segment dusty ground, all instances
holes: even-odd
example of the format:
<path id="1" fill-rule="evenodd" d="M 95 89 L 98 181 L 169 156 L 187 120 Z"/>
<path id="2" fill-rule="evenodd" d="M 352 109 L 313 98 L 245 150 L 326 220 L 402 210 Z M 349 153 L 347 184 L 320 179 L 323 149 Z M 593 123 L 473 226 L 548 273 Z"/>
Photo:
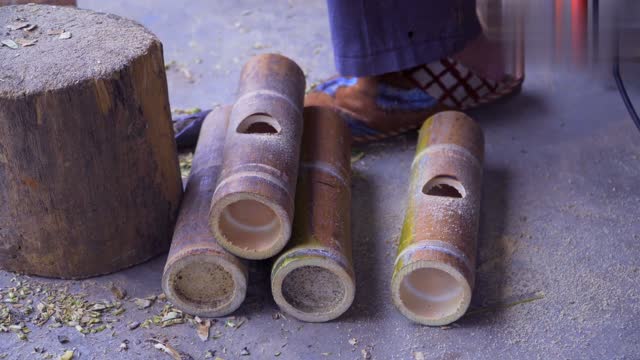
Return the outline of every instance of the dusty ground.
<path id="1" fill-rule="evenodd" d="M 523 93 L 510 101 L 471 113 L 485 129 L 487 144 L 477 280 L 472 311 L 452 327 L 430 328 L 410 324 L 390 303 L 389 285 L 396 241 L 402 220 L 409 166 L 413 156 L 415 136 L 411 135 L 359 149 L 366 155 L 354 165 L 353 204 L 353 234 L 358 287 L 354 306 L 339 320 L 324 324 L 308 324 L 280 316 L 268 290 L 268 264 L 256 264 L 250 275 L 252 284 L 246 302 L 233 319 L 221 319 L 212 326 L 210 340 L 201 342 L 193 324 L 179 324 L 163 328 L 156 325 L 129 330 L 130 322 L 142 322 L 161 312 L 165 303 L 161 300 L 140 311 L 133 299 L 161 294 L 160 280 L 164 257 L 110 276 L 79 282 L 66 282 L 27 278 L 0 271 L 0 285 L 6 300 L 9 287 L 43 281 L 53 288 L 67 287 L 70 294 L 86 294 L 89 301 L 116 300 L 109 288 L 112 282 L 128 292 L 122 315 L 112 309 L 102 319 L 114 319 L 111 329 L 85 335 L 73 327 L 53 328 L 28 325 L 31 332 L 22 341 L 16 333 L 0 333 L 0 353 L 12 359 L 38 358 L 75 348 L 76 359 L 171 359 L 146 340 L 157 337 L 196 359 L 204 359 L 208 351 L 223 359 L 359 359 L 365 350 L 375 359 L 489 359 L 499 358 L 636 359 L 640 356 L 640 196 L 637 189 L 640 176 L 640 134 L 633 126 L 610 79 L 551 67 L 540 62 L 529 65 Z M 332 59 L 324 1 L 274 1 L 267 6 L 259 1 L 170 1 L 80 0 L 80 6 L 132 17 L 147 26 L 163 40 L 169 71 L 170 96 L 173 108 L 207 107 L 232 101 L 241 64 L 251 55 L 265 51 L 285 53 L 301 64 L 311 83 L 332 74 Z M 21 302 L 34 298 L 34 308 L 42 295 L 27 295 Z M 61 345 L 57 336 L 67 336 L 70 341 Z M 126 339 L 128 351 L 117 351 Z M 34 354 L 34 348 L 44 349 L 45 354 Z"/>

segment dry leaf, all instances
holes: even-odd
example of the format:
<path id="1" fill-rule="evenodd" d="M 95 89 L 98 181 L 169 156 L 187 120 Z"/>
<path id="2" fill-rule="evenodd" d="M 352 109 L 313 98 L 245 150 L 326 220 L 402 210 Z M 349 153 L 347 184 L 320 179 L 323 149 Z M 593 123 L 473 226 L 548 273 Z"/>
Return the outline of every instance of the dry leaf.
<path id="1" fill-rule="evenodd" d="M 94 311 L 102 311 L 106 309 L 107 307 L 106 305 L 99 303 L 97 303 L 90 307 L 89 310 Z"/>
<path id="2" fill-rule="evenodd" d="M 16 23 L 10 24 L 6 26 L 8 29 L 13 30 L 18 30 L 29 26 L 30 24 L 27 22 L 18 22 Z"/>
<path id="3" fill-rule="evenodd" d="M 368 360 L 372 358 L 370 351 L 366 349 L 362 349 L 361 351 L 362 357 L 363 359 Z"/>
<path id="4" fill-rule="evenodd" d="M 112 314 L 117 316 L 120 315 L 126 311 L 126 309 L 124 308 L 120 308 L 116 309 L 116 310 L 112 312 Z"/>
<path id="5" fill-rule="evenodd" d="M 74 353 L 74 351 L 72 350 L 68 350 L 62 355 L 61 355 L 59 360 L 69 360 L 73 359 Z"/>
<path id="6" fill-rule="evenodd" d="M 16 41 L 15 42 L 23 47 L 26 47 L 35 45 L 37 41 L 37 39 L 29 39 L 19 38 L 21 39 L 16 39 Z"/>
<path id="7" fill-rule="evenodd" d="M 70 39 L 72 36 L 71 32 L 66 32 L 66 31 L 62 33 L 61 33 L 59 37 L 59 39 Z"/>
<path id="8" fill-rule="evenodd" d="M 197 329 L 197 333 L 200 339 L 204 342 L 208 340 L 211 324 L 211 320 L 202 320 L 197 317 L 196 316 L 196 320 L 198 324 Z"/>
<path id="9" fill-rule="evenodd" d="M 170 345 L 168 343 L 166 344 L 159 342 L 153 345 L 155 346 L 153 347 L 164 352 L 168 354 L 173 357 L 174 360 L 182 360 L 182 357 L 178 351 Z M 153 340 L 156 341 L 158 340 Z"/>
<path id="10" fill-rule="evenodd" d="M 133 301 L 140 310 L 148 308 L 152 305 L 152 301 L 148 299 L 144 299 L 137 298 Z"/>
<path id="11" fill-rule="evenodd" d="M 225 326 L 233 328 L 237 330 L 238 329 L 247 321 L 247 317 L 241 317 L 237 320 L 235 316 L 231 317 L 225 321 Z"/>
<path id="12" fill-rule="evenodd" d="M 113 294 L 117 299 L 122 300 L 125 298 L 127 294 L 126 290 L 119 287 L 112 283 L 110 289 Z"/>
<path id="13" fill-rule="evenodd" d="M 163 316 L 163 317 L 161 321 L 164 322 L 170 321 L 175 319 L 180 318 L 181 315 L 178 312 L 172 311 Z"/>
<path id="14" fill-rule="evenodd" d="M 47 35 L 60 35 L 65 32 L 63 29 L 51 29 L 47 31 Z"/>
<path id="15" fill-rule="evenodd" d="M 18 49 L 18 44 L 14 41 L 10 39 L 8 39 L 0 41 L 1 44 L 8 47 L 12 49 Z"/>
<path id="16" fill-rule="evenodd" d="M 183 67 L 183 68 L 180 69 L 181 72 L 187 80 L 188 82 L 193 83 L 195 80 L 192 74 L 189 69 Z"/>

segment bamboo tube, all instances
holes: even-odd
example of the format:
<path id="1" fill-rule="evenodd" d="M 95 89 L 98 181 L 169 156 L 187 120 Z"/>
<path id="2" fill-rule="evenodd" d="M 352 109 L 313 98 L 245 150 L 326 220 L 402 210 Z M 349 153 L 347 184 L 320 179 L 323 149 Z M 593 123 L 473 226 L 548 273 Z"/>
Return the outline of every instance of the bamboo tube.
<path id="1" fill-rule="evenodd" d="M 237 99 L 231 111 L 224 150 L 223 170 L 212 200 L 210 219 L 211 230 L 224 248 L 234 254 L 247 259 L 263 259 L 273 256 L 282 250 L 290 238 L 302 127 L 302 109 L 305 85 L 304 75 L 298 66 L 288 58 L 273 53 L 254 57 L 243 67 Z"/>
<path id="2" fill-rule="evenodd" d="M 296 212 L 293 235 L 289 249 L 281 255 L 274 264 L 271 277 L 273 295 L 276 302 L 284 311 L 303 321 L 316 322 L 328 321 L 337 318 L 351 306 L 355 293 L 355 279 L 352 264 L 350 230 L 350 209 L 351 203 L 350 180 L 350 134 L 346 125 L 336 113 L 328 108 L 309 107 L 304 110 L 305 124 L 302 155 L 296 200 Z"/>
<path id="3" fill-rule="evenodd" d="M 222 153 L 230 107 L 215 109 L 204 121 L 193 160 L 192 166 L 169 254 L 162 278 L 162 288 L 168 299 L 180 309 L 190 314 L 206 317 L 214 317 L 227 315 L 237 309 L 245 298 L 247 282 L 247 268 L 244 262 L 223 249 L 209 232 L 208 221 L 208 214 L 210 202 L 220 170 L 222 161 Z"/>
<path id="4" fill-rule="evenodd" d="M 483 152 L 483 136 L 480 127 L 470 118 L 461 112 L 447 111 L 438 113 L 426 121 L 422 127 L 412 168 L 408 207 L 406 213 L 392 280 L 392 292 L 393 302 L 406 317 L 421 324 L 436 326 L 452 323 L 464 314 L 470 303 L 474 279 L 476 244 L 479 221 Z"/>

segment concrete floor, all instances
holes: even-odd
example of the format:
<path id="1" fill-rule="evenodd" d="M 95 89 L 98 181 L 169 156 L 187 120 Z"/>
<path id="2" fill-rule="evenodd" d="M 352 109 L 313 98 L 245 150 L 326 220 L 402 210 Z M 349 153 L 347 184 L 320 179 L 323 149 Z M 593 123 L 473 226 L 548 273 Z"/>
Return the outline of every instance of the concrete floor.
<path id="1" fill-rule="evenodd" d="M 78 359 L 170 359 L 144 340 L 155 336 L 166 337 L 175 348 L 200 360 L 211 349 L 222 359 L 237 359 L 245 346 L 250 354 L 241 358 L 270 359 L 359 359 L 364 348 L 376 359 L 420 359 L 470 359 L 516 358 L 521 359 L 639 359 L 640 351 L 640 195 L 637 189 L 640 176 L 640 134 L 634 127 L 610 79 L 548 67 L 540 62 L 529 65 L 523 93 L 516 98 L 471 113 L 484 128 L 487 146 L 476 288 L 471 306 L 480 309 L 447 328 L 429 328 L 410 323 L 390 304 L 389 281 L 402 220 L 409 168 L 414 150 L 415 134 L 358 149 L 366 156 L 354 165 L 353 204 L 353 240 L 358 287 L 354 305 L 341 319 L 325 324 L 306 324 L 290 318 L 273 319 L 278 310 L 271 297 L 268 285 L 268 263 L 254 265 L 248 298 L 236 315 L 249 319 L 240 329 L 228 328 L 220 320 L 212 329 L 222 336 L 202 343 L 190 325 L 131 330 L 126 329 L 128 321 L 141 321 L 161 311 L 161 301 L 146 310 L 138 310 L 131 301 L 125 301 L 126 314 L 112 331 L 84 336 L 72 328 L 53 329 L 32 327 L 28 342 L 18 340 L 14 334 L 0 333 L 0 352 L 13 359 L 36 358 L 33 347 L 42 347 L 54 355 L 75 347 Z M 79 6 L 123 15 L 141 21 L 164 41 L 166 63 L 175 62 L 169 71 L 170 96 L 173 108 L 207 107 L 232 101 L 241 65 L 254 53 L 277 51 L 293 58 L 306 70 L 310 83 L 331 75 L 333 67 L 324 0 L 273 1 L 266 5 L 259 1 L 173 1 L 79 0 Z M 85 281 L 66 282 L 36 279 L 57 286 L 69 286 L 70 292 L 85 292 L 91 300 L 114 299 L 107 285 L 113 282 L 126 289 L 131 298 L 161 294 L 160 279 L 165 257 L 113 275 Z M 0 288 L 9 287 L 12 274 L 0 271 Z M 120 342 L 129 340 L 128 352 L 116 352 Z M 59 344 L 57 335 L 68 335 L 70 343 Z M 514 305 L 533 296 L 542 299 Z"/>

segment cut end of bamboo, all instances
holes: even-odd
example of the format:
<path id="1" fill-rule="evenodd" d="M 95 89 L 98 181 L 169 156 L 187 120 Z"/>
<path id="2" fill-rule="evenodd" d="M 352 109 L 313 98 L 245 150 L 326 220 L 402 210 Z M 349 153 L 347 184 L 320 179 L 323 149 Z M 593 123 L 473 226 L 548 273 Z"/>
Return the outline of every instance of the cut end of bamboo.
<path id="1" fill-rule="evenodd" d="M 204 317 L 216 317 L 228 315 L 237 309 L 241 304 L 246 296 L 247 280 L 245 269 L 240 265 L 223 257 L 218 253 L 206 253 L 202 253 L 179 257 L 166 267 L 162 280 L 162 287 L 164 292 L 173 304 L 187 313 Z"/>
<path id="2" fill-rule="evenodd" d="M 438 261 L 422 260 L 408 265 L 398 271 L 392 280 L 392 294 L 394 303 L 406 317 L 420 324 L 432 326 L 440 326 L 452 323 L 464 315 L 470 304 L 472 292 L 471 287 L 463 274 L 453 267 Z"/>
<path id="3" fill-rule="evenodd" d="M 272 273 L 272 290 L 275 301 L 282 310 L 300 320 L 308 322 L 324 322 L 332 320 L 343 314 L 352 305 L 355 295 L 355 286 L 354 275 L 338 262 L 330 260 L 330 258 L 288 254 L 280 264 L 273 267 L 278 270 Z"/>
<path id="4" fill-rule="evenodd" d="M 248 259 L 265 259 L 276 255 L 286 246 L 291 234 L 291 223 L 287 211 L 277 202 L 267 198 L 248 193 L 239 192 L 230 194 L 222 198 L 212 206 L 211 215 L 211 230 L 224 248 L 235 255 Z"/>

